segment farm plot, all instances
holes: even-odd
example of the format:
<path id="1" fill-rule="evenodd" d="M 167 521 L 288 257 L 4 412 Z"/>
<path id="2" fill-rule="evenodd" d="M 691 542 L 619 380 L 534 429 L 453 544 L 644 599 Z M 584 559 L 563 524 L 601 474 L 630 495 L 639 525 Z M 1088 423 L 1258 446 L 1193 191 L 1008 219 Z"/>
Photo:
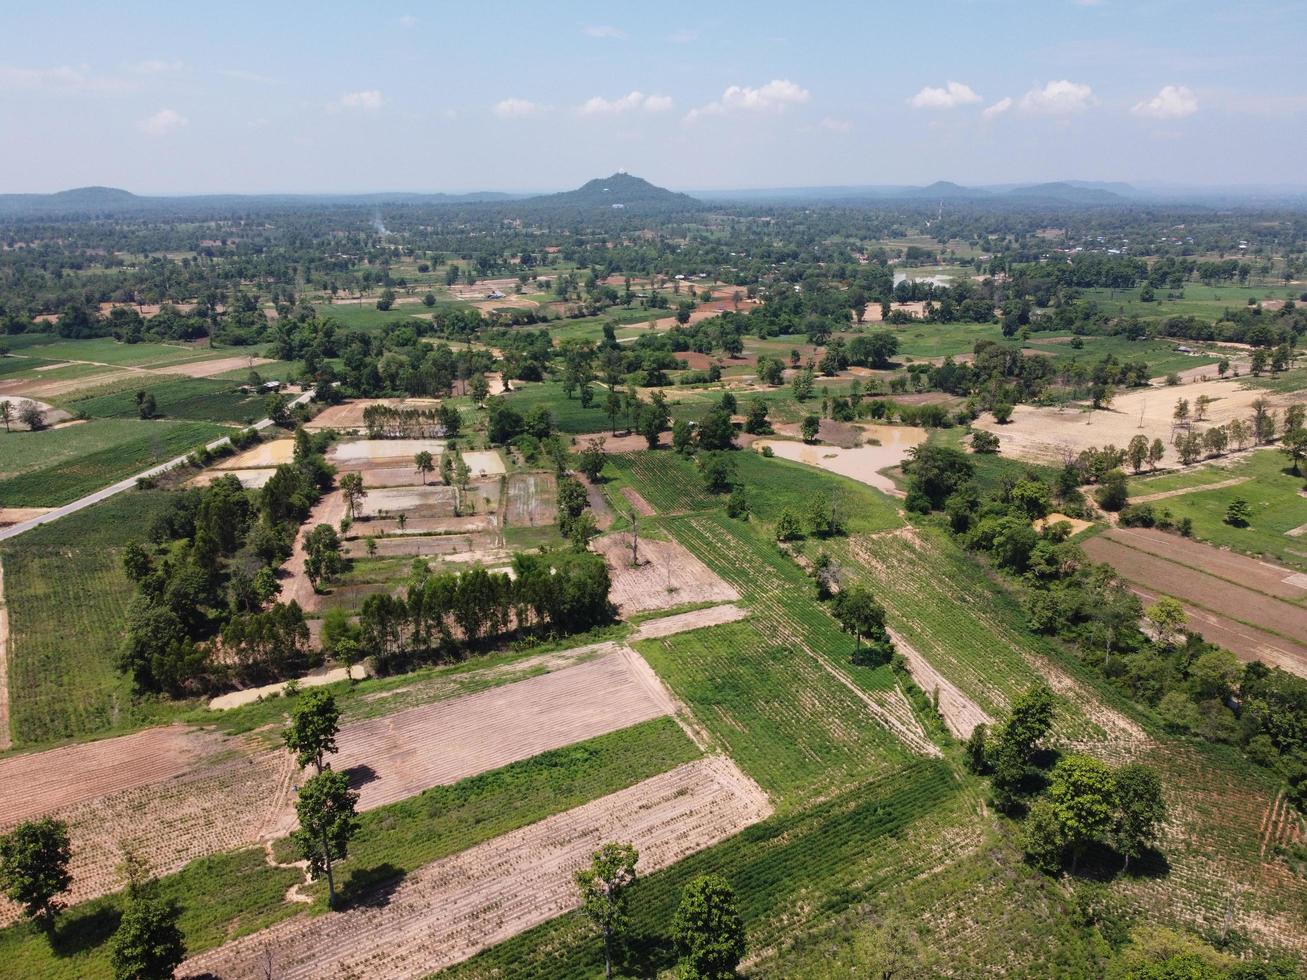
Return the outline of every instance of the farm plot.
<path id="1" fill-rule="evenodd" d="M 363 520 L 402 513 L 412 517 L 453 517 L 458 490 L 452 487 L 430 485 L 401 488 L 384 488 L 370 489 L 359 507 L 358 515 Z"/>
<path id="2" fill-rule="evenodd" d="M 328 406 L 305 426 L 311 431 L 333 429 L 340 431 L 352 431 L 365 429 L 364 412 L 369 406 L 380 405 L 396 409 L 430 411 L 435 409 L 441 404 L 438 399 L 379 398 L 351 400 L 338 405 Z"/>
<path id="3" fill-rule="evenodd" d="M 348 463 L 401 459 L 411 461 L 417 452 L 428 451 L 438 460 L 445 447 L 445 440 L 431 439 L 362 439 L 334 444 L 328 451 L 328 459 L 333 462 Z"/>
<path id="4" fill-rule="evenodd" d="M 703 490 L 703 481 L 694 464 L 680 455 L 657 451 L 610 455 L 608 464 L 622 482 L 630 485 L 660 513 L 664 514 L 703 509 L 713 506 L 716 501 Z"/>
<path id="5" fill-rule="evenodd" d="M 557 518 L 557 480 L 552 473 L 517 472 L 510 475 L 506 481 L 505 525 L 533 527 L 555 523 Z"/>
<path id="6" fill-rule="evenodd" d="M 876 719 L 859 693 L 838 682 L 813 658 L 764 636 L 764 630 L 743 621 L 641 642 L 637 647 L 694 717 L 749 775 L 784 804 L 815 798 L 902 764 L 910 755 Z"/>
<path id="7" fill-rule="evenodd" d="M 170 709 L 160 702 L 133 700 L 129 682 L 115 667 L 122 640 L 126 608 L 135 589 L 122 568 L 121 553 L 126 543 L 141 536 L 170 503 L 166 492 L 125 493 L 0 544 L 5 570 L 5 590 L 10 629 L 8 660 L 11 730 L 15 742 L 31 744 L 116 729 L 123 730 L 166 717 Z"/>
<path id="8" fill-rule="evenodd" d="M 1307 602 L 1307 579 L 1292 569 L 1253 559 L 1177 535 L 1153 529 L 1117 527 L 1104 532 L 1103 536 L 1110 540 L 1164 559 L 1186 565 L 1233 584 L 1301 605 Z"/>
<path id="9" fill-rule="evenodd" d="M 156 399 L 156 417 L 199 421 L 251 423 L 265 414 L 262 396 L 242 394 L 231 382 L 213 381 L 201 378 L 173 379 L 162 381 L 147 376 L 126 389 L 104 394 L 90 391 L 67 403 L 70 410 L 95 418 L 137 418 L 140 410 L 135 397 L 139 391 L 147 392 Z"/>
<path id="10" fill-rule="evenodd" d="M 853 448 L 808 445 L 798 442 L 783 440 L 761 440 L 754 444 L 760 448 L 770 447 L 777 456 L 851 478 L 892 495 L 899 493 L 892 480 L 881 474 L 880 470 L 901 464 L 909 449 L 926 440 L 925 430 L 908 427 L 896 427 L 883 426 L 882 428 L 900 435 L 895 441 L 877 446 L 866 445 Z"/>
<path id="11" fill-rule="evenodd" d="M 0 434 L 0 457 L 5 467 L 5 478 L 0 480 L 0 498 L 9 506 L 61 506 L 145 469 L 182 455 L 232 431 L 214 423 L 183 421 L 131 421 L 114 419 L 99 421 L 36 433 Z"/>
<path id="12" fill-rule="evenodd" d="M 748 600 L 761 630 L 775 642 L 788 644 L 810 656 L 830 676 L 858 696 L 867 711 L 904 745 L 926 755 L 938 754 L 889 667 L 870 668 L 851 664 L 853 639 L 841 631 L 824 608 L 811 598 L 812 585 L 805 575 L 770 543 L 764 542 L 750 528 L 719 515 L 697 515 L 671 519 L 665 523 L 672 534 Z"/>
<path id="13" fill-rule="evenodd" d="M 840 568 L 850 580 L 865 582 L 886 607 L 888 623 L 928 665 L 991 718 L 1004 718 L 1012 699 L 1042 679 L 1064 696 L 1054 728 L 1061 739 L 1078 742 L 1107 740 L 1119 745 L 1144 739 L 1137 725 L 1097 703 L 1092 694 L 1061 673 L 1037 647 L 1034 637 L 1011 624 L 1021 622 L 1020 614 L 953 544 L 929 532 L 907 529 L 901 532 L 849 538 Z M 917 680 L 928 694 L 932 688 L 925 674 Z"/>
<path id="14" fill-rule="evenodd" d="M 383 904 L 356 908 L 330 916 L 289 920 L 188 961 L 180 970 L 182 976 L 220 975 L 226 978 L 264 977 L 264 949 L 275 949 L 275 974 L 285 980 L 333 975 L 424 976 L 576 907 L 573 871 L 588 861 L 590 852 L 608 840 L 631 841 L 640 852 L 640 871 L 650 874 L 766 818 L 772 810 L 766 796 L 726 758 L 714 757 L 684 764 L 677 769 L 432 864 L 408 875 Z"/>
<path id="15" fill-rule="evenodd" d="M 610 597 L 624 616 L 689 603 L 731 601 L 741 598 L 739 593 L 715 574 L 677 542 L 646 539 L 638 543 L 638 566 L 631 563 L 631 535 L 619 532 L 593 539 L 592 548 L 606 559 L 612 579 Z"/>
<path id="16" fill-rule="evenodd" d="M 1172 595 L 1197 611 L 1212 614 L 1224 621 L 1222 643 L 1246 660 L 1262 657 L 1266 648 L 1278 651 L 1277 661 L 1286 661 L 1285 668 L 1307 677 L 1307 649 L 1298 641 L 1307 635 L 1307 608 L 1199 570 L 1186 564 L 1184 558 L 1170 559 L 1140 550 L 1121 540 L 1101 535 L 1083 543 L 1086 553 L 1095 560 L 1109 563 L 1131 584 L 1150 594 L 1164 593 Z M 1197 625 L 1199 632 L 1203 631 L 1201 620 Z"/>

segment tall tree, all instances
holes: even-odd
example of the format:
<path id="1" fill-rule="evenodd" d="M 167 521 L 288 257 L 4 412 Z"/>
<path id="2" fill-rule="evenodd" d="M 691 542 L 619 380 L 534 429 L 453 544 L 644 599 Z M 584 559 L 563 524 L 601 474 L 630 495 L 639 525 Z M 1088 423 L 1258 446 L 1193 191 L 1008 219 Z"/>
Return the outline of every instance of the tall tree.
<path id="1" fill-rule="evenodd" d="M 325 765 L 325 755 L 338 752 L 336 741 L 339 723 L 339 710 L 333 695 L 327 690 L 320 688 L 311 688 L 300 693 L 292 710 L 290 726 L 283 732 L 283 739 L 288 749 L 294 753 L 301 769 L 313 763 L 318 773 L 323 772 Z"/>
<path id="2" fill-rule="evenodd" d="M 359 827 L 356 811 L 358 794 L 349 789 L 347 777 L 327 767 L 301 785 L 296 804 L 299 828 L 290 836 L 300 855 L 307 862 L 309 877 L 314 880 L 326 874 L 329 892 L 329 906 L 334 907 L 336 902 L 332 864 L 347 857 L 349 843 Z"/>
<path id="3" fill-rule="evenodd" d="M 357 472 L 350 472 L 342 475 L 339 481 L 339 488 L 345 500 L 348 514 L 351 520 L 356 519 L 358 506 L 367 495 L 362 474 Z"/>
<path id="4" fill-rule="evenodd" d="M 420 474 L 423 485 L 426 484 L 427 475 L 435 470 L 433 454 L 427 450 L 423 450 L 414 455 L 414 462 L 416 471 Z"/>
<path id="5" fill-rule="evenodd" d="M 1073 875 L 1080 856 L 1091 843 L 1105 839 L 1111 829 L 1116 809 L 1115 778 L 1107 763 L 1086 755 L 1067 755 L 1060 760 L 1051 773 L 1050 802 L 1062 831 L 1063 839 L 1071 852 Z"/>
<path id="6" fill-rule="evenodd" d="M 627 926 L 627 891 L 637 878 L 636 865 L 639 856 L 634 846 L 628 843 L 609 842 L 593 853 L 591 865 L 575 872 L 575 879 L 580 895 L 582 912 L 601 933 L 604 941 L 605 977 L 611 980 L 613 947 L 621 938 Z"/>
<path id="7" fill-rule="evenodd" d="M 22 823 L 0 839 L 0 888 L 9 899 L 22 907 L 26 915 L 49 931 L 61 906 L 57 896 L 68 890 L 72 880 L 68 870 L 71 854 L 67 825 L 59 820 L 46 818 Z"/>
<path id="8" fill-rule="evenodd" d="M 744 925 L 738 909 L 735 893 L 725 879 L 717 875 L 699 875 L 685 886 L 673 923 L 673 939 L 681 956 L 680 977 L 684 980 L 731 980 L 744 953 L 746 946 Z"/>
<path id="9" fill-rule="evenodd" d="M 110 942 L 110 960 L 115 980 L 158 980 L 171 977 L 186 955 L 185 941 L 178 924 L 180 910 L 174 905 L 157 898 L 140 895 L 130 901 Z"/>
<path id="10" fill-rule="evenodd" d="M 1158 828 L 1165 822 L 1167 811 L 1160 780 L 1155 770 L 1143 764 L 1131 762 L 1117 770 L 1115 776 L 1117 815 L 1112 835 L 1114 846 L 1124 859 L 1123 869 L 1128 868 L 1130 860 L 1139 856 L 1156 842 Z"/>

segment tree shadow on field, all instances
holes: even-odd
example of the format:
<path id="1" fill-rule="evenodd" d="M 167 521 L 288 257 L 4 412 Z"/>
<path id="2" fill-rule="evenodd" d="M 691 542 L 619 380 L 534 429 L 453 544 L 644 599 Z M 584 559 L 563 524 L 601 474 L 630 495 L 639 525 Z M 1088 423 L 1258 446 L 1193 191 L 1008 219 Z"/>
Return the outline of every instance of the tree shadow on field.
<path id="1" fill-rule="evenodd" d="M 1121 878 L 1134 880 L 1145 879 L 1159 879 L 1167 877 L 1171 870 L 1169 862 L 1165 855 L 1155 848 L 1148 848 L 1125 867 L 1122 855 L 1114 849 L 1104 844 L 1098 843 L 1087 848 L 1078 862 L 1075 875 L 1079 879 L 1109 883 Z"/>
<path id="2" fill-rule="evenodd" d="M 105 944 L 118 928 L 122 913 L 118 907 L 106 903 L 83 912 L 67 913 L 58 919 L 50 936 L 50 946 L 53 953 L 60 958 L 75 956 Z"/>
<path id="3" fill-rule="evenodd" d="M 341 887 L 339 897 L 339 908 L 382 908 L 389 904 L 395 892 L 405 879 L 407 872 L 394 864 L 384 862 L 374 866 L 355 869 Z"/>
<path id="4" fill-rule="evenodd" d="M 654 977 L 675 964 L 677 957 L 675 948 L 668 936 L 660 933 L 632 930 L 624 942 L 619 955 L 623 975 L 641 977 Z"/>
<path id="5" fill-rule="evenodd" d="M 379 779 L 379 775 L 370 765 L 362 764 L 343 770 L 348 780 L 350 789 L 357 790 L 366 785 Z"/>

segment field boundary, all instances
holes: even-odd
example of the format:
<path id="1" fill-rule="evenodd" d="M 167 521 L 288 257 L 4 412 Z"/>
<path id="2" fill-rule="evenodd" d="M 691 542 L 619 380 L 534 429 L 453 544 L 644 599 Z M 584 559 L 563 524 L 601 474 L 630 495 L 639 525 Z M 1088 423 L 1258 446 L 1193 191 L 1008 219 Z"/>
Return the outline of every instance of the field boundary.
<path id="1" fill-rule="evenodd" d="M 0 752 L 12 748 L 12 738 L 10 726 L 9 705 L 8 656 L 9 621 L 7 604 L 5 599 L 3 562 L 0 560 Z"/>

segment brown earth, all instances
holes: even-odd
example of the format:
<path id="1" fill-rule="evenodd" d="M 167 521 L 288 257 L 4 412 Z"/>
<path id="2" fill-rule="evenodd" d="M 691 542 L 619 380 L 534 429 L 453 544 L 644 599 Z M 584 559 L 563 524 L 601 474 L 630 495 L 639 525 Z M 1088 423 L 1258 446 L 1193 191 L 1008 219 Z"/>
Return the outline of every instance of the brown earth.
<path id="1" fill-rule="evenodd" d="M 898 652 L 903 656 L 913 680 L 919 688 L 929 696 L 936 698 L 939 711 L 949 729 L 959 739 L 968 739 L 977 724 L 992 726 L 994 721 L 983 709 L 940 673 L 898 633 L 890 629 L 890 635 Z"/>
<path id="2" fill-rule="evenodd" d="M 1307 676 L 1307 647 L 1289 638 L 1307 637 L 1307 609 L 1211 574 L 1207 574 L 1177 560 L 1169 560 L 1122 543 L 1120 539 L 1098 536 L 1084 543 L 1084 550 L 1093 560 L 1109 563 L 1149 601 L 1159 594 L 1169 594 L 1185 603 L 1194 629 L 1210 641 L 1226 646 L 1242 659 L 1271 661 L 1301 676 Z M 1256 572 L 1250 568 L 1250 581 L 1258 581 Z"/>
<path id="3" fill-rule="evenodd" d="M 210 378 L 220 374 L 241 370 L 257 369 L 261 365 L 274 363 L 273 359 L 261 357 L 234 356 L 204 360 L 152 369 L 152 373 L 184 376 L 194 378 Z"/>
<path id="4" fill-rule="evenodd" d="M 622 487 L 621 494 L 638 516 L 652 516 L 656 514 L 656 510 L 638 491 L 631 487 Z"/>
<path id="5" fill-rule="evenodd" d="M 630 636 L 630 642 L 665 637 L 702 628 L 738 621 L 745 618 L 750 614 L 745 609 L 733 604 L 725 604 L 674 615 L 666 616 L 646 621 L 637 626 Z"/>
<path id="6" fill-rule="evenodd" d="M 650 874 L 766 818 L 772 809 L 766 795 L 726 757 L 712 756 L 682 765 L 672 771 L 435 862 L 407 875 L 385 900 L 330 915 L 291 919 L 194 958 L 181 966 L 179 977 L 265 978 L 266 950 L 271 950 L 275 975 L 282 980 L 336 976 L 422 977 L 470 957 L 474 953 L 576 907 L 577 897 L 573 874 L 605 840 L 629 841 L 640 851 L 639 872 Z"/>
<path id="7" fill-rule="evenodd" d="M 677 542 L 643 539 L 638 542 L 639 566 L 631 566 L 631 537 L 627 532 L 600 536 L 591 542 L 591 548 L 606 558 L 612 580 L 610 596 L 623 615 L 699 602 L 733 601 L 740 598 L 739 593 Z"/>
<path id="8" fill-rule="evenodd" d="M 505 526 L 524 526 L 533 527 L 554 524 L 557 519 L 557 481 L 553 473 L 515 472 L 506 479 Z"/>
<path id="9" fill-rule="evenodd" d="M 0 751 L 6 750 L 12 746 L 9 713 L 8 663 L 8 647 L 9 627 L 7 607 L 5 600 L 3 564 L 0 564 Z"/>
<path id="10" fill-rule="evenodd" d="M 1239 586 L 1291 601 L 1307 600 L 1307 586 L 1290 581 L 1299 575 L 1293 569 L 1155 529 L 1117 527 L 1105 533 L 1106 538 L 1153 555 L 1186 565 Z"/>

